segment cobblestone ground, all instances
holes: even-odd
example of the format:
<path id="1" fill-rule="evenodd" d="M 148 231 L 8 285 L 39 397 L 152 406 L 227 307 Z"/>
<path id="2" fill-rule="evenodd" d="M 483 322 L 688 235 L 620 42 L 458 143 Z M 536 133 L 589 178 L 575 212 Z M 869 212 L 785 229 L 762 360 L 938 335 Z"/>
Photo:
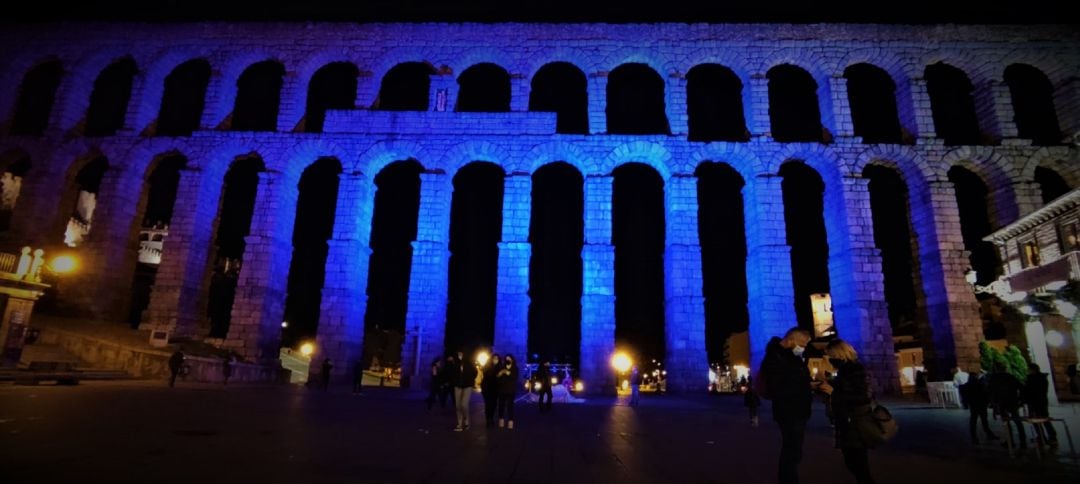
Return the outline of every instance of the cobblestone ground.
<path id="1" fill-rule="evenodd" d="M 720 396 L 646 396 L 639 407 L 627 407 L 621 400 L 594 398 L 583 404 L 557 405 L 551 414 L 541 414 L 531 405 L 519 405 L 516 430 L 485 429 L 479 396 L 473 400 L 473 428 L 463 433 L 453 433 L 453 411 L 426 411 L 420 394 L 393 389 L 369 389 L 361 396 L 351 395 L 343 388 L 323 392 L 291 386 L 218 386 L 183 384 L 172 390 L 157 382 L 88 382 L 76 387 L 31 387 L 0 385 L 0 472 L 3 483 L 118 482 L 314 482 L 496 482 L 547 483 L 706 482 L 773 483 L 779 435 L 763 407 L 762 427 L 750 427 L 740 398 Z M 1013 459 L 998 444 L 971 445 L 967 440 L 965 411 L 933 409 L 893 401 L 892 407 L 903 428 L 894 443 L 871 454 L 872 468 L 879 483 L 1034 483 L 1079 482 L 1080 464 L 1070 459 L 1064 432 L 1061 449 L 1040 461 L 1031 456 Z M 809 426 L 802 474 L 804 482 L 850 482 L 838 452 L 832 449 L 828 425 L 819 406 Z M 1058 406 L 1054 414 L 1069 419 L 1073 432 L 1080 428 L 1080 407 Z"/>

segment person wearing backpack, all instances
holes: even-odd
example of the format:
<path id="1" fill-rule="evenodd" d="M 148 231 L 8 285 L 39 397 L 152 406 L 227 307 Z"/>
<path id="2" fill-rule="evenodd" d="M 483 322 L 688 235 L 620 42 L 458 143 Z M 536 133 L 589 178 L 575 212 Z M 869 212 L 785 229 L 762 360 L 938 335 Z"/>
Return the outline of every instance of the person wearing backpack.
<path id="1" fill-rule="evenodd" d="M 812 395 L 812 386 L 810 374 L 803 353 L 810 340 L 809 332 L 800 328 L 792 328 L 786 332 L 783 338 L 773 337 L 766 346 L 766 352 L 758 375 L 755 379 L 759 386 L 759 395 L 772 401 L 773 418 L 780 427 L 782 442 L 778 470 L 780 484 L 798 484 L 798 467 L 801 460 L 806 425 L 811 413 Z"/>
<path id="2" fill-rule="evenodd" d="M 855 478 L 858 484 L 873 484 L 868 461 L 868 451 L 874 444 L 866 441 L 860 431 L 857 420 L 864 417 L 872 411 L 872 402 L 867 374 L 864 367 L 859 361 L 855 349 L 848 343 L 840 339 L 835 339 L 826 346 L 826 353 L 829 363 L 838 370 L 831 382 L 822 382 L 819 386 L 819 391 L 829 395 L 835 422 L 835 444 L 842 452 L 845 465 Z"/>

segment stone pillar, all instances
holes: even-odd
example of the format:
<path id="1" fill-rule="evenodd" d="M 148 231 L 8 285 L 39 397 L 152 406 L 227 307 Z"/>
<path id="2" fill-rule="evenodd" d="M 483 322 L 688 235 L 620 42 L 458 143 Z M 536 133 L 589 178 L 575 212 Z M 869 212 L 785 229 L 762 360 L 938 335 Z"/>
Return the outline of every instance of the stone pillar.
<path id="1" fill-rule="evenodd" d="M 672 135 L 685 137 L 688 133 L 687 81 L 686 78 L 679 73 L 672 73 L 668 78 L 666 85 L 667 90 L 666 103 L 666 115 L 669 121 L 670 130 Z"/>
<path id="2" fill-rule="evenodd" d="M 825 127 L 832 130 L 836 137 L 854 137 L 855 133 L 847 85 L 847 79 L 842 76 L 833 76 L 828 79 L 830 96 L 830 104 L 833 118 L 831 123 L 827 123 L 823 120 Z"/>
<path id="3" fill-rule="evenodd" d="M 582 312 L 580 350 L 580 376 L 585 381 L 586 391 L 593 393 L 605 393 L 614 392 L 616 383 L 608 361 L 614 350 L 615 336 L 615 281 L 614 277 L 615 251 L 612 242 L 612 200 L 613 178 L 609 176 L 590 176 L 585 179 L 584 198 L 585 211 L 584 244 L 582 249 L 583 279 L 581 308 Z"/>
<path id="4" fill-rule="evenodd" d="M 789 329 L 797 325 L 793 311 L 794 298 L 790 257 L 791 247 L 787 245 L 781 177 L 777 175 L 762 174 L 748 180 L 743 190 L 747 240 L 747 258 L 746 267 L 748 295 L 750 356 L 752 371 L 756 373 L 764 354 L 767 343 L 771 337 L 782 336 Z"/>
<path id="5" fill-rule="evenodd" d="M 531 176 L 526 173 L 514 173 L 505 178 L 503 201 L 502 240 L 499 244 L 496 315 L 495 325 L 494 351 L 502 354 L 509 353 L 526 362 L 528 335 L 528 317 L 530 301 L 529 293 L 531 245 L 528 241 L 531 210 Z"/>
<path id="6" fill-rule="evenodd" d="M 371 251 L 369 246 L 375 186 L 367 176 L 359 174 L 339 174 L 338 202 L 336 210 L 332 237 L 328 242 L 328 254 L 320 310 L 320 316 L 311 370 L 314 375 L 325 356 L 329 357 L 339 370 L 338 375 L 345 375 L 362 353 L 364 333 L 364 316 L 366 311 L 368 275 Z"/>
<path id="7" fill-rule="evenodd" d="M 869 180 L 856 175 L 842 178 L 841 185 L 826 193 L 825 210 L 829 249 L 829 270 L 834 322 L 839 337 L 850 343 L 856 350 L 871 377 L 872 387 L 877 394 L 898 394 L 900 389 L 892 332 L 884 290 L 881 254 L 875 245 L 869 191 Z"/>
<path id="8" fill-rule="evenodd" d="M 973 290 L 964 277 L 965 271 L 970 267 L 969 254 L 965 249 L 960 227 L 959 213 L 953 185 L 946 180 L 929 182 L 926 197 L 912 195 L 912 223 L 918 238 L 918 263 L 921 270 L 929 327 L 923 329 L 924 363 L 933 379 L 946 379 L 950 369 L 958 364 L 966 370 L 980 368 L 978 343 L 982 338 L 982 322 Z"/>
<path id="9" fill-rule="evenodd" d="M 1039 184 L 1033 181 L 1014 181 L 1004 188 L 995 191 L 991 196 L 995 198 L 995 202 L 1000 197 L 1006 200 L 1000 203 L 1008 205 L 1015 206 L 1015 210 L 1008 211 L 1013 215 L 1003 217 L 1003 220 L 999 220 L 999 227 L 1002 227 L 1043 207 L 1042 198 L 1042 190 Z"/>
<path id="10" fill-rule="evenodd" d="M 667 388 L 675 392 L 690 392 L 706 388 L 709 365 L 705 342 L 705 320 L 701 252 L 698 234 L 698 215 L 697 178 L 690 174 L 671 176 L 665 188 L 666 249 L 664 256 L 665 326 Z"/>
<path id="11" fill-rule="evenodd" d="M 606 95 L 607 82 L 608 80 L 606 71 L 601 71 L 588 76 L 587 94 L 588 102 L 588 114 L 589 130 L 590 134 L 602 134 L 607 132 L 606 107 L 607 98 Z"/>
<path id="12" fill-rule="evenodd" d="M 140 329 L 165 330 L 183 337 L 194 336 L 201 324 L 206 321 L 206 302 L 210 260 L 214 251 L 213 242 L 215 219 L 218 213 L 222 191 L 220 178 L 195 169 L 181 169 L 174 210 L 169 227 L 169 232 L 163 243 L 162 254 L 147 310 L 143 314 Z"/>
<path id="13" fill-rule="evenodd" d="M 895 99 L 897 110 L 898 121 L 903 132 L 902 143 L 909 143 L 914 141 L 920 131 L 918 126 L 915 102 L 913 96 L 913 83 L 911 79 L 904 77 L 900 79 L 893 79 L 896 83 L 895 90 Z M 923 93 L 925 96 L 925 84 L 923 87 Z"/>
<path id="14" fill-rule="evenodd" d="M 909 82 L 911 101 L 911 111 L 910 118 L 906 113 L 908 108 L 903 105 L 897 107 L 902 120 L 906 120 L 905 126 L 912 124 L 915 129 L 916 144 L 921 144 L 934 140 L 937 136 L 932 113 L 932 107 L 926 80 L 922 78 L 913 78 Z"/>
<path id="15" fill-rule="evenodd" d="M 159 79 L 156 85 L 148 85 L 152 81 L 147 72 L 143 71 L 134 76 L 130 98 L 121 131 L 131 133 L 141 133 L 155 117 L 159 110 L 164 88 L 164 79 Z"/>
<path id="16" fill-rule="evenodd" d="M 1062 133 L 1064 143 L 1080 143 L 1080 77 L 1073 76 L 1066 79 L 1056 86 L 1053 93 L 1053 99 Z"/>
<path id="17" fill-rule="evenodd" d="M 458 85 L 455 77 L 450 73 L 443 74 L 434 74 L 430 76 L 431 81 L 430 88 L 429 110 L 438 112 L 442 111 L 449 112 L 455 111 L 457 97 L 458 95 Z"/>
<path id="18" fill-rule="evenodd" d="M 52 166 L 43 166 L 41 170 L 30 169 L 20 189 L 17 209 L 13 212 L 10 230 L 6 238 L 14 242 L 17 246 L 30 245 L 34 247 L 54 247 L 62 244 L 67 217 L 62 217 L 61 213 L 69 216 L 74 207 L 66 204 L 65 190 L 71 189 L 71 184 L 66 178 L 66 173 L 53 167 L 62 164 L 53 158 Z"/>
<path id="19" fill-rule="evenodd" d="M 200 130 L 213 130 L 225 125 L 233 109 L 237 88 L 235 84 L 236 79 L 226 79 L 219 69 L 213 67 L 207 85 L 205 97 L 205 106 L 201 116 L 200 125 Z M 234 85 L 228 85 L 231 80 Z"/>
<path id="20" fill-rule="evenodd" d="M 277 132 L 292 132 L 297 131 L 301 124 L 305 120 L 307 96 L 307 91 L 309 79 L 301 79 L 297 72 L 291 70 L 285 73 L 280 94 L 279 110 L 277 121 Z"/>
<path id="21" fill-rule="evenodd" d="M 298 192 L 295 181 L 274 172 L 260 172 L 254 215 L 251 224 L 250 235 L 245 237 L 245 247 L 225 346 L 236 351 L 246 359 L 258 361 L 275 361 L 279 357 L 280 336 L 292 249 L 291 242 Z"/>
<path id="22" fill-rule="evenodd" d="M 1018 131 L 1015 123 L 1010 91 L 1007 85 L 997 80 L 992 80 L 975 87 L 974 98 L 976 113 L 982 134 L 996 140 L 1000 140 L 1018 137 Z"/>
<path id="23" fill-rule="evenodd" d="M 402 353 L 402 362 L 415 362 L 418 352 L 421 375 L 434 358 L 443 355 L 448 291 L 449 229 L 452 188 L 451 178 L 443 173 L 421 173 L 420 203 L 418 214 L 417 240 L 413 242 L 413 248 L 406 322 L 406 338 Z"/>
<path id="24" fill-rule="evenodd" d="M 138 247 L 135 229 L 140 220 L 134 220 L 145 204 L 142 194 L 146 187 L 141 173 L 112 169 L 105 172 L 98 195 L 89 233 L 83 243 L 77 249 L 81 264 L 79 269 L 68 276 L 62 288 L 66 300 L 74 303 L 82 313 L 99 320 L 121 322 L 126 320 Z"/>
<path id="25" fill-rule="evenodd" d="M 749 94 L 750 104 L 745 107 L 747 127 L 751 134 L 751 138 L 763 137 L 767 137 L 771 138 L 771 120 L 769 114 L 768 80 L 765 74 L 752 74 L 749 79 L 749 85 L 745 88 L 749 90 Z"/>
<path id="26" fill-rule="evenodd" d="M 527 112 L 529 107 L 530 88 L 531 86 L 530 80 L 525 74 L 510 74 L 511 90 L 510 111 L 515 112 Z"/>
<path id="27" fill-rule="evenodd" d="M 360 109 L 371 109 L 378 98 L 381 85 L 381 79 L 375 78 L 372 72 L 364 70 L 360 70 L 357 80 L 357 91 L 354 105 Z"/>

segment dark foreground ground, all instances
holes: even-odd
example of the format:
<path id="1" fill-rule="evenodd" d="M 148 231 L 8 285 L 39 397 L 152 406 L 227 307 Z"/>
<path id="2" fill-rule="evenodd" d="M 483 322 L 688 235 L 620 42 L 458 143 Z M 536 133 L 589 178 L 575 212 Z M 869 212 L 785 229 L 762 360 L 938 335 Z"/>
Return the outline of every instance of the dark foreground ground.
<path id="1" fill-rule="evenodd" d="M 88 382 L 76 387 L 0 385 L 0 483 L 159 483 L 163 482 L 220 483 L 332 482 L 473 483 L 487 482 L 564 483 L 711 482 L 774 483 L 779 434 L 764 408 L 761 428 L 750 427 L 741 398 L 721 396 L 681 397 L 648 395 L 636 409 L 612 398 L 594 398 L 583 404 L 557 406 L 551 414 L 539 414 L 532 405 L 519 405 L 516 430 L 484 429 L 480 398 L 473 402 L 473 428 L 463 433 L 453 433 L 453 411 L 427 413 L 421 401 L 423 395 L 392 389 L 370 389 L 358 397 L 339 389 L 325 393 L 292 386 L 215 386 L 183 384 L 172 390 L 157 382 Z M 896 441 L 871 453 L 871 466 L 879 483 L 927 484 L 942 483 L 1080 483 L 1080 464 L 1070 459 L 1064 432 L 1056 455 L 1012 459 L 998 444 L 970 445 L 966 430 L 966 411 L 938 410 L 893 401 L 893 410 L 902 427 Z M 818 405 L 809 426 L 802 474 L 804 483 L 851 483 L 838 452 L 832 448 L 830 429 Z M 1072 431 L 1079 431 L 1080 408 L 1075 405 L 1054 408 L 1054 414 L 1070 419 Z"/>

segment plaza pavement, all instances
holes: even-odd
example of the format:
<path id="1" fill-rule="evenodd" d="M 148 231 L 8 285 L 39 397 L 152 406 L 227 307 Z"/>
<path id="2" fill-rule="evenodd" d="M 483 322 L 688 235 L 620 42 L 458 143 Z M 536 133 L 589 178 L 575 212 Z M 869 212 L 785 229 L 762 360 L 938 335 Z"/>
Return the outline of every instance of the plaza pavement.
<path id="1" fill-rule="evenodd" d="M 180 382 L 173 390 L 158 381 L 85 382 L 75 387 L 0 385 L 0 482 L 9 483 L 487 483 L 764 483 L 775 482 L 778 433 L 766 406 L 762 408 L 762 427 L 751 427 L 739 396 L 645 396 L 639 407 L 628 407 L 622 399 L 595 397 L 580 405 L 557 405 L 551 414 L 540 414 L 533 405 L 519 405 L 516 430 L 484 429 L 481 398 L 474 396 L 470 431 L 453 433 L 453 410 L 426 412 L 420 393 L 388 388 L 369 388 L 359 397 L 342 387 L 325 392 L 294 386 L 223 386 Z M 1070 459 L 1063 431 L 1061 449 L 1040 461 L 1031 456 L 1013 459 L 997 444 L 970 445 L 966 429 L 966 411 L 928 409 L 924 404 L 890 402 L 902 429 L 894 442 L 871 453 L 871 467 L 879 483 L 1080 483 L 1080 462 Z M 806 483 L 853 483 L 843 466 L 840 453 L 832 448 L 831 432 L 819 403 L 809 426 L 801 475 Z M 1080 430 L 1080 407 L 1074 404 L 1054 408 L 1054 415 L 1068 418 L 1073 432 Z"/>

